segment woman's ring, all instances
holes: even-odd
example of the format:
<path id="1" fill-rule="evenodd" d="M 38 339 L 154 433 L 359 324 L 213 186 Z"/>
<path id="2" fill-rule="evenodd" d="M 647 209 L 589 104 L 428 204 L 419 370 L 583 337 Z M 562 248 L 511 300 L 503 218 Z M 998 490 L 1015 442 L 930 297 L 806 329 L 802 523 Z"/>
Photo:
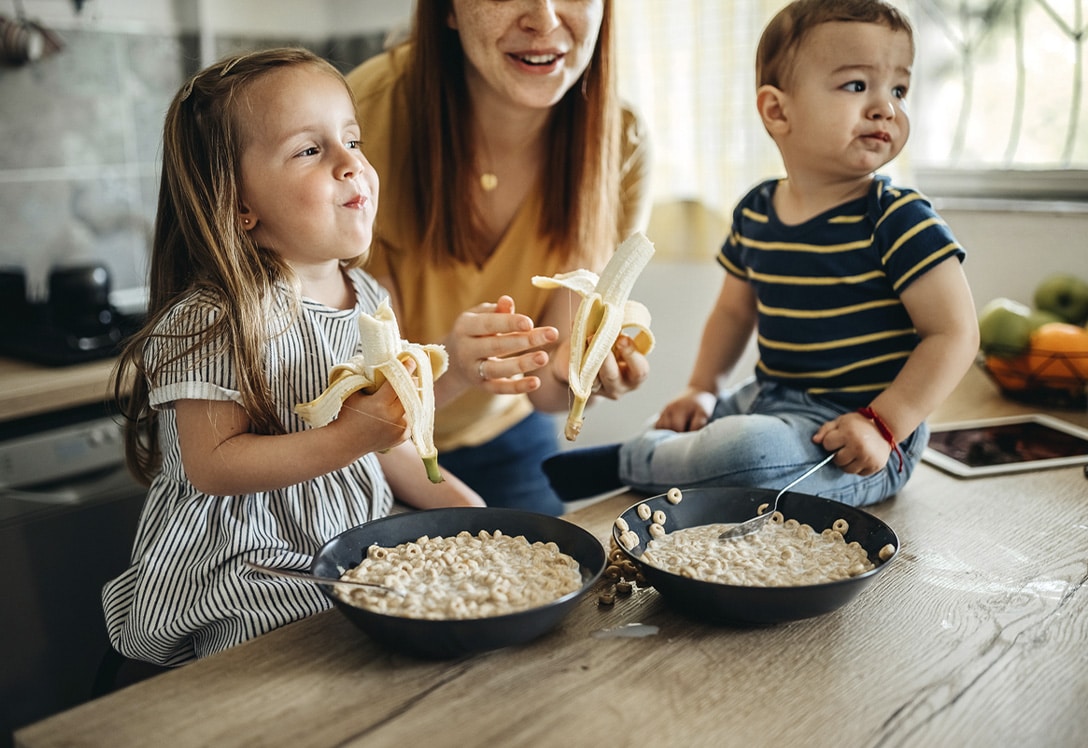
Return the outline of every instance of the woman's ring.
<path id="1" fill-rule="evenodd" d="M 478 367 L 477 369 L 480 381 L 486 381 L 487 378 L 484 371 L 484 365 L 487 359 L 480 359 L 478 362 Z"/>

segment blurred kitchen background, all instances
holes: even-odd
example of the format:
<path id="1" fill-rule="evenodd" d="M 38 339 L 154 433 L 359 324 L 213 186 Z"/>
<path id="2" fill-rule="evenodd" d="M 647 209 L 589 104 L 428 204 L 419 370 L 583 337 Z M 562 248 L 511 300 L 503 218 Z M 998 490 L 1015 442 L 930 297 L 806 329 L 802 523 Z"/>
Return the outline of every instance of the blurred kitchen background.
<path id="1" fill-rule="evenodd" d="M 408 0 L 0 0 L 6 40 L 15 24 L 30 28 L 31 61 L 6 44 L 0 78 L 0 265 L 23 269 L 31 298 L 47 297 L 47 277 L 53 266 L 94 262 L 107 266 L 114 303 L 123 309 L 139 308 L 156 201 L 160 132 L 166 103 L 189 74 L 222 55 L 250 48 L 288 43 L 309 46 L 347 70 L 381 49 L 387 36 L 403 31 L 412 7 Z M 1085 163 L 1088 159 L 1079 32 L 1082 0 L 1056 4 L 991 0 L 916 0 L 901 3 L 919 27 L 919 60 L 912 93 L 913 131 L 911 145 L 890 171 L 930 193 L 969 252 L 967 267 L 978 305 L 999 294 L 1029 301 L 1034 284 L 1049 271 L 1088 272 Z M 685 381 L 702 323 L 721 278 L 712 256 L 723 239 L 732 202 L 760 177 L 781 172 L 777 155 L 754 114 L 751 63 L 759 30 L 782 3 L 775 0 L 621 0 L 617 3 L 621 89 L 648 118 L 655 141 L 657 206 L 649 233 L 660 251 L 636 293 L 652 309 L 659 342 L 653 382 L 622 405 L 603 402 L 593 410 L 582 439 L 591 444 L 630 432 Z"/>
<path id="2" fill-rule="evenodd" d="M 288 43 L 309 46 L 347 70 L 381 49 L 386 37 L 403 30 L 412 7 L 410 0 L 0 0 L 6 42 L 0 72 L 0 256 L 0 265 L 24 270 L 30 298 L 45 298 L 50 269 L 61 264 L 102 263 L 108 269 L 113 300 L 121 309 L 139 308 L 156 201 L 160 132 L 166 103 L 189 74 L 222 55 L 250 48 Z M 1086 181 L 1080 170 L 1088 160 L 1079 21 L 1084 0 L 1056 4 L 991 0 L 916 0 L 901 3 L 919 26 L 919 59 L 912 98 L 914 132 L 907 150 L 890 171 L 930 193 L 969 252 L 967 267 L 978 305 L 999 294 L 1029 301 L 1033 285 L 1049 271 L 1088 273 Z M 621 89 L 648 118 L 655 141 L 657 206 L 649 232 L 659 251 L 636 293 L 653 312 L 659 342 L 653 381 L 622 404 L 600 403 L 589 417 L 583 439 L 589 444 L 629 433 L 685 381 L 703 320 L 721 278 L 712 258 L 724 235 L 731 204 L 755 180 L 781 171 L 776 153 L 753 113 L 752 59 L 759 30 L 782 4 L 776 0 L 621 0 L 617 3 Z M 16 25 L 30 29 L 30 61 L 9 43 Z"/>
<path id="3" fill-rule="evenodd" d="M 188 75 L 225 54 L 266 46 L 301 43 L 347 70 L 381 50 L 387 39 L 405 31 L 412 0 L 0 0 L 0 343 L 54 305 L 78 301 L 92 307 L 89 324 L 114 329 L 115 316 L 140 315 L 157 196 L 162 122 L 167 104 Z M 911 95 L 911 143 L 889 172 L 929 194 L 968 252 L 966 268 L 978 306 L 999 295 L 1030 303 L 1033 287 L 1049 273 L 1068 272 L 1088 279 L 1088 101 L 1084 68 L 1086 0 L 901 0 L 917 27 L 918 56 Z M 123 568 L 143 494 L 120 466 L 119 435 L 102 402 L 113 340 L 89 334 L 72 342 L 34 330 L 19 353 L 0 358 L 0 563 L 11 580 L 0 617 L 0 748 L 10 741 L 10 728 L 86 699 L 105 643 L 98 597 L 102 582 Z M 753 57 L 760 30 L 785 0 L 615 0 L 621 93 L 639 109 L 649 124 L 655 150 L 655 209 L 648 232 L 658 251 L 633 293 L 651 309 L 657 341 L 650 381 L 621 401 L 594 404 L 577 445 L 616 441 L 635 431 L 686 382 L 705 319 L 723 273 L 714 261 L 734 202 L 757 180 L 782 173 L 776 151 L 754 113 Z M 22 357 L 44 352 L 54 340 L 80 361 L 105 356 L 100 365 L 28 367 Z M 751 352 L 728 382 L 751 372 Z"/>

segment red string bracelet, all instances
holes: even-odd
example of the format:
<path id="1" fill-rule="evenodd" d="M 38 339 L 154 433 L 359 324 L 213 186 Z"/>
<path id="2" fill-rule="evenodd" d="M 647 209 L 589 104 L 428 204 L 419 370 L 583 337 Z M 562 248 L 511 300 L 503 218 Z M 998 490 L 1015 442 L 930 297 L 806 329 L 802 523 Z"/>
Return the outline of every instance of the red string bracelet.
<path id="1" fill-rule="evenodd" d="M 893 453 L 898 457 L 898 472 L 901 473 L 903 469 L 903 456 L 899 446 L 895 439 L 893 434 L 887 425 L 879 415 L 871 407 L 863 407 L 856 410 L 860 415 L 872 421 L 874 425 L 880 434 L 891 447 Z"/>

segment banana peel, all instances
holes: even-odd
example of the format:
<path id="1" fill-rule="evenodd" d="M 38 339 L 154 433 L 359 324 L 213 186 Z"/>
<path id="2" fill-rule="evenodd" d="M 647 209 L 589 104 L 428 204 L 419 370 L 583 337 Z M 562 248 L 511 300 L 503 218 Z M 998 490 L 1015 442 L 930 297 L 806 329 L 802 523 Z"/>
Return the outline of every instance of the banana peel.
<path id="1" fill-rule="evenodd" d="M 397 320 L 387 302 L 383 301 L 373 314 L 360 314 L 358 321 L 360 335 L 359 352 L 346 361 L 331 368 L 328 387 L 313 401 L 296 405 L 293 411 L 311 426 L 318 427 L 326 425 L 336 418 L 345 400 L 358 390 L 372 395 L 386 380 L 390 383 L 404 407 L 413 443 L 423 462 L 429 479 L 434 483 L 442 482 L 433 437 L 434 413 L 434 381 L 448 369 L 448 355 L 442 345 L 411 343 L 401 338 Z M 415 373 L 409 374 L 403 363 L 409 359 L 415 362 Z"/>
<path id="2" fill-rule="evenodd" d="M 601 366 L 620 335 L 628 331 L 636 350 L 643 354 L 649 353 L 654 346 L 654 337 L 650 328 L 651 316 L 645 305 L 628 298 L 638 277 L 655 252 L 653 245 L 643 233 L 635 233 L 619 246 L 599 276 L 586 268 L 551 276 L 533 276 L 532 285 L 542 288 L 566 288 L 579 294 L 582 298 L 572 325 L 569 371 L 569 386 L 573 396 L 564 432 L 569 441 L 576 440 L 584 420 L 584 411 Z"/>

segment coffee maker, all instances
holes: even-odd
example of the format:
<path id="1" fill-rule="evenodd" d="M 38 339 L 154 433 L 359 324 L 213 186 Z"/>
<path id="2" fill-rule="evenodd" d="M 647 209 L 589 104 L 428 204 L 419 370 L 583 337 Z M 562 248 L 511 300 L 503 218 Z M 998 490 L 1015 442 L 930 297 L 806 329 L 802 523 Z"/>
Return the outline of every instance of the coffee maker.
<path id="1" fill-rule="evenodd" d="M 108 268 L 99 262 L 55 267 L 48 274 L 48 297 L 43 301 L 29 299 L 25 271 L 15 268 L 0 269 L 0 355 L 48 365 L 68 365 L 117 355 L 122 339 L 134 329 L 135 321 L 119 313 L 110 302 L 111 283 Z"/>

